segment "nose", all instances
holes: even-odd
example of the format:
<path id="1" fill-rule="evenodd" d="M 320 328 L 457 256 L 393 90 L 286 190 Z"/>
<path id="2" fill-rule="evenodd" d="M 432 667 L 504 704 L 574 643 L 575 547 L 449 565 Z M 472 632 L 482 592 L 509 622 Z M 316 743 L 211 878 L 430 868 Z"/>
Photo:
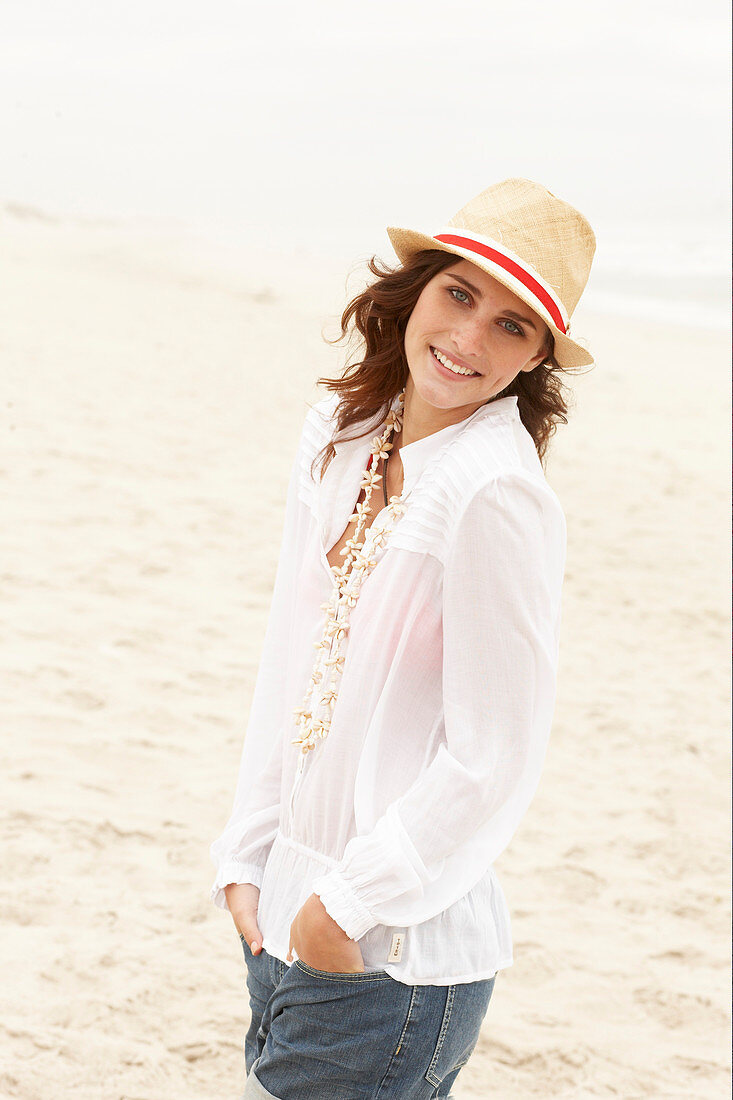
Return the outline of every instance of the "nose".
<path id="1" fill-rule="evenodd" d="M 486 352 L 487 342 L 487 335 L 485 322 L 477 318 L 466 318 L 456 324 L 450 335 L 457 354 L 469 360 L 480 361 Z"/>

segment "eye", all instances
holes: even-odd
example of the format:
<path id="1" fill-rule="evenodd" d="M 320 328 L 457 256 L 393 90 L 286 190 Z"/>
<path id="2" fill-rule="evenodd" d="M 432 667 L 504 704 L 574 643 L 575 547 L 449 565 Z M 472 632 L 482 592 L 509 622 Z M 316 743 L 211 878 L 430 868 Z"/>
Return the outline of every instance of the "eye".
<path id="1" fill-rule="evenodd" d="M 511 334 L 524 335 L 523 331 L 514 321 L 510 320 L 506 320 L 503 324 L 510 325 L 514 328 L 505 330 Z"/>
<path id="2" fill-rule="evenodd" d="M 469 295 L 463 290 L 459 288 L 455 287 L 449 287 L 448 290 L 450 294 L 455 298 L 453 299 L 462 303 L 471 301 Z M 463 295 L 463 299 L 458 298 L 454 297 L 459 294 Z"/>

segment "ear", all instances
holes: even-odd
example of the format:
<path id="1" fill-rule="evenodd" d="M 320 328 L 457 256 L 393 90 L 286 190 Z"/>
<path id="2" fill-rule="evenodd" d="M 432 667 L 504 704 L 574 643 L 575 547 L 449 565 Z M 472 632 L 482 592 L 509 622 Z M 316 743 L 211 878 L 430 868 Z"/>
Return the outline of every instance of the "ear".
<path id="1" fill-rule="evenodd" d="M 520 370 L 528 373 L 540 365 L 545 365 L 545 361 L 552 351 L 553 345 L 550 329 L 545 325 L 543 330 L 542 341 L 538 353 L 529 360 Z"/>
<path id="2" fill-rule="evenodd" d="M 530 372 L 538 366 L 544 363 L 547 353 L 546 351 L 542 351 L 530 359 L 524 366 L 519 369 L 523 372 Z"/>

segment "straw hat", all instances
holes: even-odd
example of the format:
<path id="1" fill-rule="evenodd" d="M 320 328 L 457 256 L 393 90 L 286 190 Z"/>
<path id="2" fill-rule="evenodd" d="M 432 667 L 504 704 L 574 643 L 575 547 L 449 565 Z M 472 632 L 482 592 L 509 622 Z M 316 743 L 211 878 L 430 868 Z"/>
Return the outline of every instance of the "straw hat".
<path id="1" fill-rule="evenodd" d="M 387 232 L 397 255 L 402 262 L 418 250 L 435 249 L 450 252 L 475 264 L 516 294 L 546 322 L 555 339 L 555 357 L 561 366 L 579 366 L 595 362 L 590 352 L 570 337 L 570 318 L 586 284 L 597 243 L 592 228 L 580 212 L 539 184 L 523 178 L 509 178 L 486 189 L 469 201 L 445 226 L 433 235 L 405 228 L 388 227 Z"/>

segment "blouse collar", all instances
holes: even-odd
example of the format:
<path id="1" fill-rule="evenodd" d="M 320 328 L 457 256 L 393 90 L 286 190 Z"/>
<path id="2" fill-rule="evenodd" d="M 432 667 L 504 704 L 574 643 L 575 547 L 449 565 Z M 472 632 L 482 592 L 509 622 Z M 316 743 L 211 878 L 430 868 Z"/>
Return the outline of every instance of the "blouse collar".
<path id="1" fill-rule="evenodd" d="M 466 418 L 400 448 L 399 453 L 403 467 L 403 496 L 413 488 L 428 463 L 455 439 L 474 425 L 486 419 L 498 416 L 518 416 L 517 395 L 510 395 L 482 405 Z M 342 462 L 348 466 L 347 483 L 353 468 L 365 468 L 369 458 L 374 437 L 381 434 L 384 425 L 378 425 L 366 436 L 351 440 L 334 442 L 335 457 L 331 465 L 338 466 L 340 473 L 344 473 Z M 397 409 L 399 394 L 392 401 L 390 408 Z M 341 460 L 336 464 L 336 456 Z"/>
<path id="2" fill-rule="evenodd" d="M 354 508 L 354 498 L 370 456 L 374 437 L 381 434 L 384 426 L 376 424 L 366 436 L 342 441 L 333 441 L 335 453 L 319 485 L 317 507 L 323 540 L 330 546 L 341 535 Z M 403 466 L 403 497 L 413 488 L 429 463 L 465 431 L 471 430 L 478 423 L 494 417 L 518 417 L 517 397 L 512 395 L 482 405 L 471 415 L 430 435 L 402 447 L 399 451 Z M 390 405 L 393 410 L 398 404 L 398 394 Z"/>
<path id="3" fill-rule="evenodd" d="M 465 431 L 470 430 L 472 425 L 498 414 L 512 413 L 517 406 L 517 396 L 511 395 L 481 406 L 466 418 L 411 443 L 400 447 L 399 454 L 403 467 L 403 495 L 413 488 L 428 463 L 437 456 L 455 439 Z M 393 409 L 397 407 L 397 397 L 391 405 Z"/>

